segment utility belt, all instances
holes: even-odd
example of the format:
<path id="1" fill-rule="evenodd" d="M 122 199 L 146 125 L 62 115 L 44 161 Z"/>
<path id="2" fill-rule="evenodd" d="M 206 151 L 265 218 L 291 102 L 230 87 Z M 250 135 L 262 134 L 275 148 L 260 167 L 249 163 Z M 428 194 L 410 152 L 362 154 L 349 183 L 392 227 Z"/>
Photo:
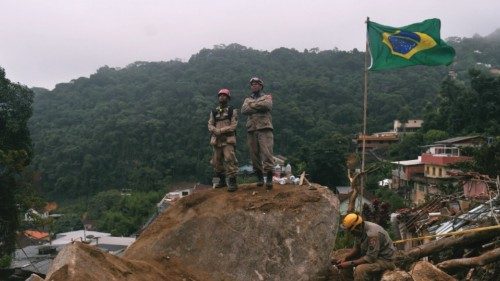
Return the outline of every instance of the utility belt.
<path id="1" fill-rule="evenodd" d="M 227 132 L 229 133 L 225 133 L 218 136 L 215 136 L 213 133 L 212 135 L 210 143 L 212 145 L 219 145 L 223 144 L 234 145 L 236 144 L 236 136 L 235 132 Z"/>
<path id="2" fill-rule="evenodd" d="M 214 118 L 215 122 L 216 123 L 221 122 L 227 120 L 229 120 L 230 122 L 231 118 L 230 119 L 228 115 L 227 115 L 226 115 L 222 117 L 218 116 Z"/>
<path id="3" fill-rule="evenodd" d="M 221 138 L 225 138 L 234 136 L 236 135 L 235 132 L 227 132 L 229 133 L 224 133 L 218 136 L 219 140 Z"/>

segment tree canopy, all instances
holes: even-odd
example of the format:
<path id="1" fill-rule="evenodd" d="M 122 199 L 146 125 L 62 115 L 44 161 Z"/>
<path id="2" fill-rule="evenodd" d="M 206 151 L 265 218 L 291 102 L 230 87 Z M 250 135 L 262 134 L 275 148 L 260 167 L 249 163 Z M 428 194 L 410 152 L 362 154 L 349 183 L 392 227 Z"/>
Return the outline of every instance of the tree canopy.
<path id="1" fill-rule="evenodd" d="M 32 113 L 33 92 L 27 88 L 18 84 L 11 83 L 6 77 L 4 69 L 0 68 L 0 203 L 0 267 L 9 263 L 5 261 L 15 249 L 15 232 L 19 224 L 18 217 L 18 208 L 16 195 L 26 184 L 22 179 L 22 173 L 27 165 L 29 164 L 32 153 L 30 136 L 27 123 Z"/>
<path id="2" fill-rule="evenodd" d="M 313 49 L 301 52 L 293 49 L 281 48 L 270 51 L 259 51 L 236 44 L 230 44 L 202 50 L 190 58 L 188 62 L 175 61 L 161 62 L 135 62 L 124 68 L 101 67 L 94 75 L 58 85 L 51 91 L 36 88 L 35 106 L 31 126 L 35 147 L 34 169 L 43 173 L 43 191 L 53 198 L 72 198 L 107 190 L 125 188 L 146 192 L 162 189 L 173 181 L 193 179 L 208 183 L 211 177 L 209 138 L 206 125 L 210 110 L 216 106 L 218 88 L 229 88 L 232 92 L 232 105 L 239 108 L 248 91 L 248 79 L 254 75 L 264 79 L 265 90 L 274 96 L 273 122 L 275 129 L 275 153 L 288 157 L 296 169 L 306 170 L 314 181 L 332 186 L 346 183 L 342 156 L 352 148 L 350 140 L 362 128 L 363 52 Z M 484 60 L 494 64 L 500 55 L 493 46 L 498 46 L 499 40 L 486 40 L 472 45 L 473 39 L 456 39 L 452 42 L 457 51 L 457 63 L 451 67 L 413 67 L 390 71 L 369 73 L 368 132 L 388 131 L 394 119 L 426 117 L 426 128 L 445 132 L 451 135 L 468 132 L 495 133 L 498 122 L 496 88 L 487 87 L 499 79 L 472 72 L 471 90 L 466 90 L 459 82 L 468 77 L 461 69 L 472 65 L 464 62 L 478 45 L 493 52 Z M 492 121 L 477 129 L 473 124 L 466 128 L 460 122 L 462 108 L 468 112 L 473 109 L 463 104 L 472 100 L 479 102 L 482 110 L 487 110 Z M 242 165 L 249 162 L 242 116 L 237 132 L 238 139 L 237 156 Z M 434 138 L 436 133 L 427 136 L 416 136 L 416 140 L 403 142 L 402 147 L 414 145 L 425 138 Z M 456 81 L 446 77 L 454 66 L 459 74 Z M 454 104 L 450 97 L 461 100 Z M 431 105 L 439 104 L 439 112 Z M 329 169 L 334 169 L 337 173 L 333 176 Z"/>
<path id="3" fill-rule="evenodd" d="M 266 92 L 271 93 L 274 101 L 275 153 L 288 157 L 295 174 L 306 171 L 312 181 L 332 187 L 347 184 L 345 158 L 355 147 L 351 140 L 362 128 L 363 53 L 355 49 L 351 51 L 308 49 L 301 52 L 293 49 L 280 48 L 267 53 L 232 43 L 201 50 L 188 61 L 148 62 L 135 62 L 124 68 L 101 67 L 95 74 L 59 84 L 51 91 L 41 88 L 30 89 L 7 80 L 4 70 L 0 68 L 0 237 L 0 266 L 5 265 L 14 247 L 14 234 L 19 225 L 18 211 L 43 204 L 34 191 L 39 188 L 47 198 L 78 202 L 62 210 L 67 214 L 52 227 L 56 231 L 66 231 L 82 227 L 82 213 L 102 230 L 118 235 L 130 235 L 154 212 L 154 204 L 174 181 L 194 180 L 208 183 L 211 178 L 209 135 L 206 126 L 210 111 L 217 103 L 216 95 L 219 88 L 231 88 L 234 107 L 239 108 L 245 96 L 249 94 L 248 79 L 256 75 L 264 79 Z M 420 146 L 445 138 L 461 135 L 481 134 L 488 137 L 489 144 L 469 153 L 476 159 L 463 168 L 494 176 L 498 175 L 500 164 L 499 110 L 500 84 L 499 76 L 500 38 L 497 32 L 487 37 L 451 38 L 450 42 L 457 51 L 457 60 L 451 67 L 414 67 L 396 70 L 370 73 L 368 109 L 368 133 L 391 130 L 393 120 L 424 118 L 424 128 L 419 132 L 407 135 L 397 144 L 389 148 L 387 157 L 397 160 L 415 158 L 420 152 Z M 399 208 L 403 201 L 395 194 L 377 189 L 377 181 L 387 176 L 391 169 L 387 167 L 368 177 L 367 186 L 380 198 Z M 245 118 L 241 117 L 237 132 L 238 139 L 237 154 L 240 164 L 250 163 L 245 142 Z M 121 196 L 120 189 L 132 189 L 131 196 Z"/>

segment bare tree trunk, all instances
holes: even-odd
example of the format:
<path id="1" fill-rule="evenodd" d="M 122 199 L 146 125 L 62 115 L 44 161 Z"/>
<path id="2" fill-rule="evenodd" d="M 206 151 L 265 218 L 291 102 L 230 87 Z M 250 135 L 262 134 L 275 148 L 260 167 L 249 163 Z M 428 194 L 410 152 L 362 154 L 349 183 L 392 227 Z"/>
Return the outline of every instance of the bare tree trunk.
<path id="1" fill-rule="evenodd" d="M 348 203 L 347 213 L 350 213 L 355 211 L 355 202 L 358 196 L 360 187 L 359 186 L 360 183 L 359 182 L 358 178 L 360 175 L 361 174 L 356 174 L 352 177 L 351 177 L 349 172 L 349 177 L 351 189 L 352 191 L 351 195 L 349 199 L 349 205 Z"/>
<path id="2" fill-rule="evenodd" d="M 366 171 L 358 173 L 354 173 L 354 175 L 351 175 L 351 171 L 352 170 L 348 169 L 348 176 L 352 193 L 349 199 L 349 205 L 348 203 L 347 213 L 355 212 L 355 203 L 359 194 L 361 193 L 361 184 L 360 179 L 365 175 L 379 169 L 378 167 L 373 167 L 371 168 L 366 170 Z"/>
<path id="3" fill-rule="evenodd" d="M 495 229 L 478 232 L 469 233 L 459 237 L 449 237 L 436 240 L 426 244 L 415 247 L 397 256 L 396 259 L 402 261 L 410 259 L 411 260 L 416 260 L 444 250 L 449 248 L 458 246 L 463 247 L 479 243 L 483 243 L 492 239 L 496 238 L 500 233 L 500 229 Z"/>
<path id="4" fill-rule="evenodd" d="M 500 247 L 495 249 L 487 252 L 479 256 L 471 258 L 467 258 L 455 259 L 442 262 L 437 265 L 437 267 L 443 270 L 447 270 L 459 267 L 462 268 L 469 268 L 477 266 L 482 266 L 500 260 Z"/>

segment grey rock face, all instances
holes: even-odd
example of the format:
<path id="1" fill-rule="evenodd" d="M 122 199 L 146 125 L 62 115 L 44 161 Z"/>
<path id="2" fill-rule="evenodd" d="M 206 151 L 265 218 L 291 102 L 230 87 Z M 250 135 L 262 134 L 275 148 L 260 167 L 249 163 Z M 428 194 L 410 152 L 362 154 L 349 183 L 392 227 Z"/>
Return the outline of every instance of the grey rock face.
<path id="1" fill-rule="evenodd" d="M 325 188 L 319 187 L 315 190 L 309 190 L 305 187 L 292 186 L 276 186 L 271 192 L 255 186 L 241 186 L 239 190 L 233 194 L 217 190 L 195 194 L 190 198 L 186 197 L 170 210 L 158 219 L 158 224 L 147 229 L 124 255 L 128 258 L 149 259 L 161 262 L 167 257 L 174 259 L 187 266 L 209 273 L 214 280 L 311 280 L 322 274 L 330 265 L 329 254 L 334 244 L 338 225 L 338 201 L 334 194 Z"/>
<path id="2" fill-rule="evenodd" d="M 337 198 L 330 190 L 319 186 L 313 191 L 305 187 L 276 185 L 270 192 L 254 185 L 240 185 L 238 191 L 229 193 L 222 189 L 215 189 L 198 192 L 184 198 L 173 204 L 153 222 L 149 226 L 127 250 L 123 257 L 117 257 L 100 251 L 93 247 L 79 243 L 69 245 L 58 255 L 51 268 L 46 280 L 204 280 L 325 280 L 330 268 L 330 253 L 335 241 L 339 217 L 339 203 Z"/>

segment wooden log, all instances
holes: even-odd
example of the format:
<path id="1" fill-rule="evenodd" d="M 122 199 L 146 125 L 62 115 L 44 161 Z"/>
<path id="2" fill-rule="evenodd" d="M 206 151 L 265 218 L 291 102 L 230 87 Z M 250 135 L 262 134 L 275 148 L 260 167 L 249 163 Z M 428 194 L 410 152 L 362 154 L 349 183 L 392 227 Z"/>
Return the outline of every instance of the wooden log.
<path id="1" fill-rule="evenodd" d="M 306 177 L 305 170 L 300 176 L 299 182 L 299 186 L 306 184 L 307 184 L 310 190 L 313 190 L 317 188 L 313 186 Z"/>
<path id="2" fill-rule="evenodd" d="M 488 241 L 497 237 L 500 233 L 500 229 L 496 229 L 486 230 L 484 231 L 465 234 L 459 237 L 449 237 L 436 240 L 426 244 L 415 247 L 405 252 L 396 256 L 396 260 L 402 261 L 410 259 L 411 260 L 416 260 L 444 250 L 453 247 L 464 247 L 480 243 L 484 243 Z"/>
<path id="3" fill-rule="evenodd" d="M 413 281 L 428 281 L 432 280 L 437 281 L 458 281 L 456 279 L 445 272 L 441 270 L 431 263 L 426 261 L 417 261 L 411 268 L 408 272 L 411 276 Z"/>
<path id="4" fill-rule="evenodd" d="M 470 258 L 465 258 L 449 260 L 437 264 L 437 267 L 443 270 L 448 270 L 456 268 L 469 268 L 479 266 L 483 266 L 490 263 L 500 260 L 500 247 L 495 249 L 487 252 L 479 256 Z"/>
<path id="5" fill-rule="evenodd" d="M 304 172 L 302 172 L 301 176 L 300 174 L 299 186 L 303 185 L 305 177 L 305 170 Z"/>

